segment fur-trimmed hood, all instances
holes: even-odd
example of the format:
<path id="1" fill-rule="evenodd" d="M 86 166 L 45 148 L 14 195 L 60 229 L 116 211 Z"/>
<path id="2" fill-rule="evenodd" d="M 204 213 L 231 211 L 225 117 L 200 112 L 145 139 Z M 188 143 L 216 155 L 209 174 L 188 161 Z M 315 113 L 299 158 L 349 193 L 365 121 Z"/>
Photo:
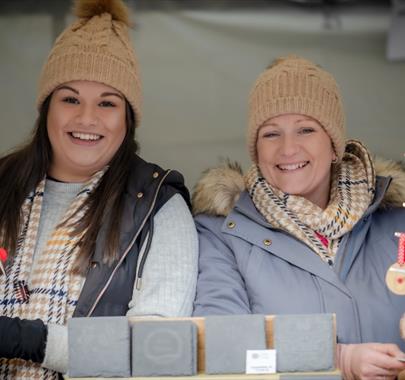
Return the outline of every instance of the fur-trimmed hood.
<path id="1" fill-rule="evenodd" d="M 195 186 L 192 197 L 193 214 L 203 213 L 218 216 L 227 216 L 235 205 L 241 193 L 246 189 L 241 166 L 237 163 L 233 163 L 229 161 L 226 161 L 217 167 L 209 169 L 203 172 L 202 176 Z M 380 158 L 375 158 L 374 163 L 377 176 L 388 177 L 392 177 L 392 181 L 379 207 L 381 208 L 396 207 L 401 207 L 405 201 L 405 172 L 404 168 L 400 163 Z"/>

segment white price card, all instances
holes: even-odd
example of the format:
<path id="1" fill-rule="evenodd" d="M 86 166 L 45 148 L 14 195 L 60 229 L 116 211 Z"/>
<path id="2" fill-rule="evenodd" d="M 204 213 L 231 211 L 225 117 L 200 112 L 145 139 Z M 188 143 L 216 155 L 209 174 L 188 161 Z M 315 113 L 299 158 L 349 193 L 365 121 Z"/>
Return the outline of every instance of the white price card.
<path id="1" fill-rule="evenodd" d="M 269 350 L 246 350 L 246 374 L 265 374 L 276 373 L 276 350 L 273 349 Z"/>

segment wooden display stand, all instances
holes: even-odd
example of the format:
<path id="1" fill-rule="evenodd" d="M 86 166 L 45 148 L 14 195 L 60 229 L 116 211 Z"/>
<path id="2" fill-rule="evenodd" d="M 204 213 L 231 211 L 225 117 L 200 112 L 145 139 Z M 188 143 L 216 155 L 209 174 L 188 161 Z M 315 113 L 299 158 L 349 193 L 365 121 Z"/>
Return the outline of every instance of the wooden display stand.
<path id="1" fill-rule="evenodd" d="M 198 375 L 194 376 L 189 376 L 175 377 L 171 376 L 159 377 L 132 377 L 131 380 L 166 380 L 170 379 L 179 380 L 189 380 L 193 379 L 200 380 L 269 380 L 282 380 L 283 376 L 294 377 L 298 378 L 305 376 L 314 380 L 328 376 L 339 378 L 340 371 L 304 372 L 278 373 L 274 374 L 244 375 L 245 374 L 213 375 L 205 374 L 205 321 L 204 317 L 189 317 L 185 318 L 164 318 L 165 321 L 191 320 L 198 327 L 197 338 L 197 353 L 198 357 L 197 362 Z M 269 349 L 274 347 L 273 342 L 273 323 L 275 316 L 271 315 L 265 316 L 266 326 L 266 338 L 267 346 Z M 157 319 L 129 317 L 130 325 L 137 323 L 139 321 L 160 321 Z M 74 379 L 86 380 L 90 380 L 95 378 L 76 378 Z M 115 380 L 118 378 L 102 378 L 105 380 Z M 334 328 L 336 329 L 336 322 L 334 316 Z"/>
<path id="2" fill-rule="evenodd" d="M 165 377 L 142 377 L 120 378 L 115 377 L 113 378 L 97 378 L 103 380 L 115 380 L 119 379 L 128 380 L 171 380 L 169 379 L 178 380 L 283 380 L 283 376 L 294 377 L 298 380 L 303 377 L 307 380 L 307 379 L 311 379 L 315 380 L 318 378 L 323 379 L 327 376 L 336 376 L 336 379 L 339 379 L 340 373 L 339 371 L 330 371 L 326 372 L 308 372 L 284 373 L 271 374 L 251 375 L 238 375 L 234 374 L 226 375 L 213 375 L 199 374 L 195 376 L 177 377 L 173 377 L 169 376 Z M 92 377 L 93 378 L 74 378 L 76 380 L 93 380 L 96 378 Z M 69 380 L 68 376 L 64 378 L 67 380 Z M 70 380 L 74 380 L 72 378 Z"/>

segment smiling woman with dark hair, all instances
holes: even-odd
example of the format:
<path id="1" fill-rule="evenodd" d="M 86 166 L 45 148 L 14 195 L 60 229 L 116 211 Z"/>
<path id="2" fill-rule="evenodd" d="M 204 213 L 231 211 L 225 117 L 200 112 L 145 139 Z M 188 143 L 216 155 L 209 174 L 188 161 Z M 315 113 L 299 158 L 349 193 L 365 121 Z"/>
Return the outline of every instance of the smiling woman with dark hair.
<path id="1" fill-rule="evenodd" d="M 189 196 L 181 174 L 144 161 L 136 153 L 135 130 L 141 118 L 141 90 L 136 59 L 128 34 L 128 12 L 121 0 L 82 0 L 77 2 L 76 13 L 80 19 L 65 30 L 56 42 L 43 68 L 37 101 L 39 116 L 32 138 L 26 145 L 0 159 L 0 246 L 8 251 L 4 275 L 0 275 L 0 379 L 33 378 L 58 378 L 58 372 L 65 372 L 67 364 L 67 320 L 72 317 L 89 316 L 187 316 L 191 314 L 197 273 L 197 236 L 189 208 Z"/>
<path id="2" fill-rule="evenodd" d="M 344 113 L 339 90 L 332 75 L 306 59 L 292 56 L 279 59 L 258 77 L 250 95 L 248 138 L 248 147 L 253 164 L 244 177 L 236 166 L 225 166 L 208 171 L 196 186 L 193 203 L 200 243 L 199 273 L 194 315 L 223 314 L 295 314 L 336 313 L 338 346 L 337 364 L 346 379 L 394 379 L 405 366 L 399 359 L 405 356 L 399 348 L 405 349 L 405 344 L 400 338 L 398 324 L 405 307 L 405 298 L 390 292 L 385 283 L 386 272 L 397 259 L 397 240 L 394 234 L 405 227 L 405 211 L 401 206 L 405 196 L 405 175 L 398 165 L 374 161 L 364 145 L 354 140 L 346 141 Z"/>

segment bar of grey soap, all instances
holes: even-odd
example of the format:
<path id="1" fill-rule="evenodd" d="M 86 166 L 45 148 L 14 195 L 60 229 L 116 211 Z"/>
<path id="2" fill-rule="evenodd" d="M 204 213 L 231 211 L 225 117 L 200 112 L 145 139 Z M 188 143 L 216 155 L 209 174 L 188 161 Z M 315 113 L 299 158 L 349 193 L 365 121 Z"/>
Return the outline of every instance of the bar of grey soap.
<path id="1" fill-rule="evenodd" d="M 68 350 L 69 354 L 68 377 L 129 377 L 131 373 L 130 368 L 130 327 L 127 317 L 92 317 L 90 318 L 73 318 L 68 321 Z"/>
<path id="2" fill-rule="evenodd" d="M 246 350 L 259 350 L 266 349 L 265 320 L 264 315 L 238 315 L 236 316 L 207 316 L 205 319 L 205 370 L 207 374 L 228 373 L 245 373 L 246 369 Z"/>
<path id="3" fill-rule="evenodd" d="M 133 324 L 132 329 L 132 376 L 189 376 L 197 374 L 197 326 L 191 321 L 139 321 Z"/>
<path id="4" fill-rule="evenodd" d="M 273 322 L 274 346 L 276 350 L 276 367 L 278 372 L 311 371 L 326 371 L 334 369 L 334 344 L 336 339 L 334 333 L 333 314 L 298 314 L 296 315 L 276 315 Z"/>

